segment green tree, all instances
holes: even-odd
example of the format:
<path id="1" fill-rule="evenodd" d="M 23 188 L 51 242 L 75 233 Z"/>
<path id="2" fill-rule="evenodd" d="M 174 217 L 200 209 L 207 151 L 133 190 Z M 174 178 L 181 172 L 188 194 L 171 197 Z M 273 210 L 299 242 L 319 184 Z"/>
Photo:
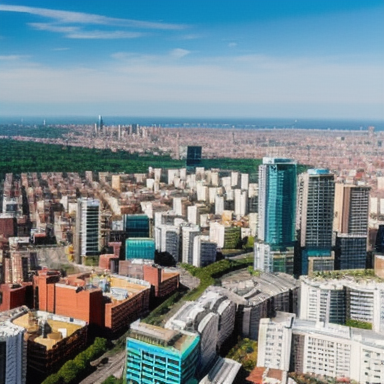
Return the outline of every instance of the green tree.
<path id="1" fill-rule="evenodd" d="M 62 383 L 62 379 L 60 375 L 58 373 L 54 373 L 47 377 L 42 383 L 43 384 L 58 384 Z"/>
<path id="2" fill-rule="evenodd" d="M 63 379 L 66 384 L 73 382 L 76 378 L 79 372 L 79 369 L 77 365 L 73 360 L 69 360 L 62 366 L 58 373 Z"/>

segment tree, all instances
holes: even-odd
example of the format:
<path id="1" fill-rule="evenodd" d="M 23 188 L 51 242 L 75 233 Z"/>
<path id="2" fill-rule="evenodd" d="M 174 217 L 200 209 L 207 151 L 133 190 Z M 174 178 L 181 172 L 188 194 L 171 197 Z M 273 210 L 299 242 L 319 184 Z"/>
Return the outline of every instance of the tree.
<path id="1" fill-rule="evenodd" d="M 77 365 L 73 360 L 69 360 L 62 366 L 58 373 L 63 379 L 66 384 L 73 382 L 76 378 L 79 372 L 79 369 Z"/>
<path id="2" fill-rule="evenodd" d="M 58 373 L 54 373 L 47 377 L 42 383 L 43 384 L 58 384 L 62 383 L 61 377 Z"/>

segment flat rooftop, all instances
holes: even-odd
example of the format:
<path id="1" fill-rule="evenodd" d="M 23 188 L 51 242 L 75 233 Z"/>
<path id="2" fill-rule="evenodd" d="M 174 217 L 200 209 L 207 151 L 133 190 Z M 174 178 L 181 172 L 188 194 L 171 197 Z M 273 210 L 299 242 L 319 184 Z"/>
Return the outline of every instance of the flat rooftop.
<path id="1" fill-rule="evenodd" d="M 81 321 L 71 322 L 69 317 L 67 322 L 65 320 L 66 318 L 62 316 L 56 316 L 45 312 L 45 316 L 41 316 L 37 315 L 37 321 L 47 316 L 47 322 L 51 328 L 53 334 L 56 334 L 57 337 L 59 333 L 63 336 L 62 337 L 56 338 L 49 338 L 51 337 L 44 338 L 36 333 L 31 333 L 30 337 L 33 341 L 37 343 L 45 346 L 48 350 L 53 348 L 56 343 L 63 339 L 69 337 L 78 330 L 82 328 L 86 325 L 86 321 Z M 28 312 L 26 314 L 15 319 L 11 322 L 14 324 L 24 328 L 28 331 L 30 329 L 34 327 L 30 323 L 30 317 Z M 62 333 L 63 329 L 65 333 L 66 331 L 66 336 L 64 337 Z"/>
<path id="2" fill-rule="evenodd" d="M 197 341 L 199 337 L 198 335 L 185 331 L 181 332 L 160 327 L 140 322 L 140 319 L 130 325 L 130 329 L 129 338 L 145 342 L 151 344 L 151 343 L 159 345 L 166 348 L 171 348 L 183 353 Z"/>

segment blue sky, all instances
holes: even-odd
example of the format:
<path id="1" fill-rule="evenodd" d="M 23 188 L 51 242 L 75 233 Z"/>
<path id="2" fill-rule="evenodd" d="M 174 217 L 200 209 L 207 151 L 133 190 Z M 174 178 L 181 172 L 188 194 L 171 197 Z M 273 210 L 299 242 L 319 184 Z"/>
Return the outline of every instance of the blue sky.
<path id="1" fill-rule="evenodd" d="M 266 117 L 384 119 L 384 0 L 378 0 L 299 0 L 102 0 L 35 0 L 13 1 L 0 1 L 0 115 L 99 115 L 193 117 Z"/>

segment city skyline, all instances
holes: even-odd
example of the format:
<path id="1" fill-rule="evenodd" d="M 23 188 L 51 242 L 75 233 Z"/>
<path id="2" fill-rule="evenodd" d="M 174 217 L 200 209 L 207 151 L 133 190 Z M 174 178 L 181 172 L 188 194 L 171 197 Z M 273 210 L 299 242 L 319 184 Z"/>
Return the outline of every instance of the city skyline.
<path id="1" fill-rule="evenodd" d="M 104 1 L 81 2 L 69 1 L 9 1 L 0 5 L 0 85 L 0 114 L 5 115 L 96 115 L 194 117 L 266 117 L 383 119 L 384 79 L 382 61 L 384 3 L 380 1 L 337 1 L 331 2 L 309 1 L 243 1 L 240 6 L 233 1 L 215 2 L 198 1 L 190 2 L 162 1 L 128 2 L 114 1 L 112 7 Z"/>

